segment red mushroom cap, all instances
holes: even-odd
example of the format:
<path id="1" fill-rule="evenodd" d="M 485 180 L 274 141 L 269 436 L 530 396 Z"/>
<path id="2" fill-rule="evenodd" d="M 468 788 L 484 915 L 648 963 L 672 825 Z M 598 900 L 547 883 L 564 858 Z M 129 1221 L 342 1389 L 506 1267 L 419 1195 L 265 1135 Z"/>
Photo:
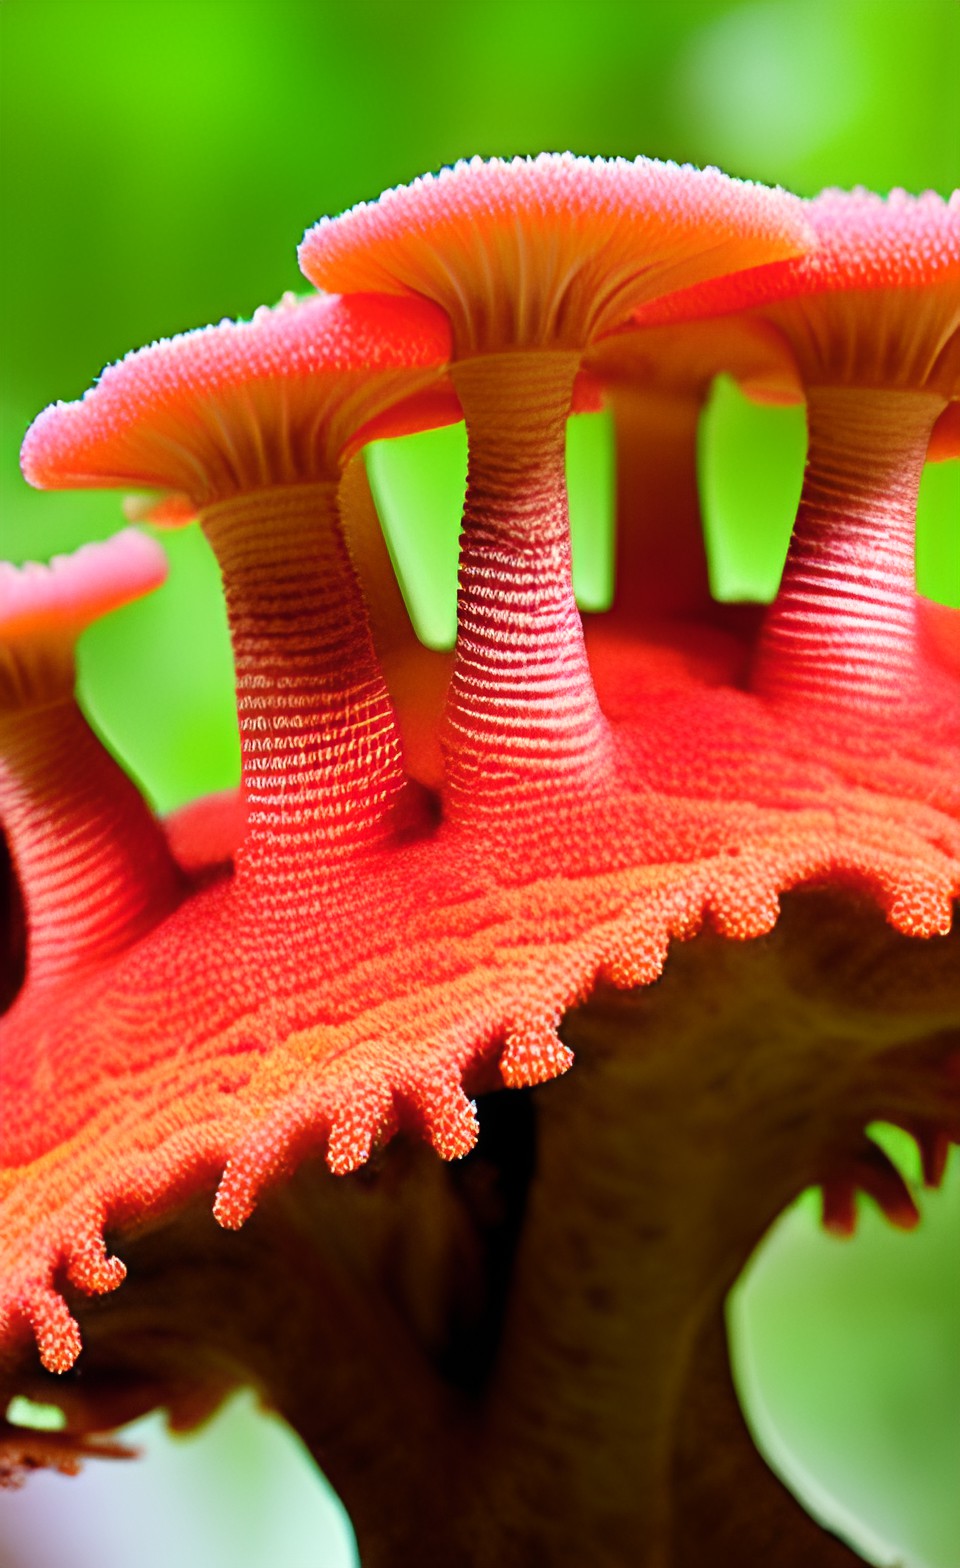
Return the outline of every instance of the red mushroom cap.
<path id="1" fill-rule="evenodd" d="M 787 337 L 807 384 L 922 388 L 956 398 L 960 383 L 960 190 L 947 200 L 930 190 L 917 197 L 895 189 L 886 199 L 862 189 L 847 192 L 830 189 L 805 205 L 818 244 L 805 256 L 709 282 L 637 311 L 637 322 L 649 326 L 747 310 L 763 312 Z"/>
<path id="2" fill-rule="evenodd" d="M 457 357 L 526 346 L 579 348 L 620 324 L 643 302 L 707 276 L 799 253 L 811 242 L 800 201 L 786 193 L 733 179 L 710 167 L 703 170 L 644 158 L 611 160 L 544 153 L 535 158 L 469 160 L 395 189 L 336 218 L 323 218 L 306 234 L 299 253 L 302 271 L 320 287 L 422 295 L 440 303 L 452 319 Z"/>
<path id="3" fill-rule="evenodd" d="M 249 322 L 227 321 L 155 343 L 108 368 L 78 403 L 52 405 L 37 418 L 24 439 L 21 460 L 25 478 L 37 487 L 150 487 L 188 498 L 189 504 L 163 505 L 163 520 L 185 520 L 194 508 L 245 490 L 336 477 L 346 454 L 367 424 L 379 435 L 460 417 L 452 392 L 438 402 L 436 385 L 449 358 L 449 328 L 442 314 L 426 301 L 317 296 L 301 301 L 290 294 L 277 307 L 260 307 Z M 411 418 L 408 400 L 427 393 L 429 406 L 419 419 Z"/>

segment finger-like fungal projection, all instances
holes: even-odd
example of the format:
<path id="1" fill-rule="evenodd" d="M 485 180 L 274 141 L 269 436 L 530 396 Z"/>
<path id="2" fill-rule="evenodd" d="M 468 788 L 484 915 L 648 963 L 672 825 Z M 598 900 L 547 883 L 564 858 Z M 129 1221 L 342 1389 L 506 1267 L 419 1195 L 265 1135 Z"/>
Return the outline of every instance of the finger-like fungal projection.
<path id="1" fill-rule="evenodd" d="M 156 1406 L 189 1429 L 238 1383 L 250 1383 L 296 1428 L 347 1503 L 365 1565 L 686 1567 L 739 1543 L 772 1568 L 857 1561 L 795 1506 L 751 1447 L 732 1394 L 721 1326 L 724 1297 L 771 1222 L 804 1187 L 820 1186 L 827 1229 L 849 1235 L 864 1193 L 898 1226 L 917 1222 L 914 1194 L 867 1132 L 884 1119 L 912 1135 L 933 1186 L 960 1131 L 960 668 L 956 613 L 914 593 L 911 519 L 921 463 L 954 450 L 957 205 L 929 197 L 799 199 L 688 167 L 550 156 L 459 165 L 310 230 L 300 260 L 321 293 L 149 346 L 106 370 L 83 399 L 42 412 L 24 439 L 23 470 L 32 485 L 149 491 L 131 510 L 163 527 L 200 523 L 221 569 L 235 663 L 240 791 L 192 803 L 161 825 L 80 716 L 72 646 L 85 624 L 162 580 L 159 546 L 133 531 L 45 567 L 0 568 L 0 813 L 11 865 L 1 867 L 11 971 L 0 1035 L 0 1389 L 59 1404 L 67 1429 L 51 1439 L 0 1427 L 0 1466 L 73 1465 L 126 1419 Z M 808 475 L 782 591 L 765 618 L 712 603 L 699 523 L 694 432 L 712 376 L 726 369 L 754 396 L 809 402 Z M 365 441 L 452 421 L 464 413 L 470 451 L 453 668 L 415 648 L 358 454 Z M 601 387 L 619 423 L 618 599 L 583 628 L 572 594 L 564 466 L 565 419 Z"/>

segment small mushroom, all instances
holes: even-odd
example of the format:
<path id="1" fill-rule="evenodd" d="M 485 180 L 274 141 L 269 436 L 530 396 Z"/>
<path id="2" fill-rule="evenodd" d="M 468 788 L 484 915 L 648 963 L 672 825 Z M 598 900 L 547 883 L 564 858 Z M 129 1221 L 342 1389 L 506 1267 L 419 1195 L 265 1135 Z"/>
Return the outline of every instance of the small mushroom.
<path id="1" fill-rule="evenodd" d="M 348 857 L 388 836 L 405 790 L 400 741 L 382 672 L 373 648 L 361 588 L 344 539 L 336 493 L 345 460 L 369 437 L 438 421 L 439 382 L 449 357 L 448 332 L 441 313 L 423 301 L 289 297 L 273 310 L 263 307 L 248 324 L 227 322 L 153 345 L 109 368 L 79 404 L 53 406 L 36 420 L 23 444 L 23 473 L 35 485 L 154 487 L 165 494 L 149 515 L 167 523 L 197 515 L 219 561 L 224 580 L 236 675 L 246 832 L 237 853 L 237 875 L 247 884 L 269 886 L 269 919 L 286 896 L 301 900 L 305 869 Z M 457 417 L 455 400 L 448 394 L 449 417 Z"/>
<path id="2" fill-rule="evenodd" d="M 723 373 L 733 376 L 749 397 L 764 403 L 798 402 L 803 397 L 792 356 L 779 334 L 762 321 L 720 317 L 698 323 L 693 330 L 683 325 L 625 329 L 601 339 L 586 357 L 587 368 L 600 379 L 613 411 L 617 443 L 617 496 L 614 619 L 635 622 L 639 619 L 702 614 L 712 606 L 698 487 L 697 442 L 700 417 L 714 379 Z"/>
<path id="3" fill-rule="evenodd" d="M 894 190 L 886 200 L 862 190 L 828 191 L 806 204 L 818 244 L 807 256 L 745 273 L 729 285 L 708 284 L 638 317 L 644 321 L 698 319 L 721 311 L 748 310 L 773 325 L 789 344 L 806 390 L 810 442 L 803 492 L 782 582 L 756 652 L 751 687 L 768 698 L 896 727 L 924 718 L 940 732 L 960 737 L 960 699 L 955 684 L 927 659 L 919 632 L 914 569 L 916 500 L 931 435 L 960 391 L 960 192 L 946 200 L 931 192 L 915 198 Z"/>
<path id="4" fill-rule="evenodd" d="M 161 828 L 129 779 L 91 730 L 74 698 L 75 644 L 85 627 L 119 606 L 154 590 L 165 579 L 166 560 L 158 545 L 133 529 L 102 543 L 83 546 L 72 555 L 56 557 L 48 567 L 31 563 L 19 568 L 0 562 L 0 816 L 6 829 L 24 903 L 29 938 L 27 976 L 33 990 L 71 983 L 123 951 L 166 915 L 178 898 L 178 878 Z"/>
<path id="5" fill-rule="evenodd" d="M 299 251 L 303 272 L 320 287 L 414 293 L 437 301 L 450 316 L 453 335 L 452 378 L 467 421 L 469 468 L 461 547 L 458 643 L 445 720 L 447 806 L 455 820 L 476 821 L 486 814 L 516 816 L 521 798 L 536 813 L 558 785 L 576 793 L 601 787 L 614 765 L 609 731 L 593 688 L 572 587 L 564 461 L 565 426 L 582 357 L 589 345 L 624 324 L 642 302 L 700 279 L 802 251 L 809 237 L 795 198 L 721 175 L 641 158 L 629 162 L 545 154 L 533 159 L 474 159 L 390 192 L 335 219 L 323 219 L 306 235 Z"/>

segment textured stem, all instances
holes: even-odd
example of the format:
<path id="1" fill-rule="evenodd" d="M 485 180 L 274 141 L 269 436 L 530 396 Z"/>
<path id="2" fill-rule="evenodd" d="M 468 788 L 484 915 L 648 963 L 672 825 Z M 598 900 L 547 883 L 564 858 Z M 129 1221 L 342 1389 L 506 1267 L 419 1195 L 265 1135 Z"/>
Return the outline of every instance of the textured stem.
<path id="1" fill-rule="evenodd" d="M 108 961 L 152 927 L 172 907 L 178 895 L 177 877 L 163 833 L 137 789 L 95 736 L 71 696 L 44 706 L 20 709 L 0 715 L 0 814 L 8 837 L 24 899 L 28 932 L 27 975 L 33 985 L 75 977 Z"/>
<path id="2" fill-rule="evenodd" d="M 919 650 L 914 566 L 916 502 L 931 430 L 944 402 L 934 394 L 867 389 L 813 387 L 808 400 L 809 452 L 799 510 L 778 596 L 767 616 L 752 677 L 753 690 L 776 701 L 810 703 L 827 710 L 868 712 L 893 719 L 926 698 L 923 660 Z"/>
<path id="3" fill-rule="evenodd" d="M 610 741 L 591 681 L 572 584 L 565 469 L 565 428 L 579 356 L 570 353 L 499 354 L 457 364 L 452 372 L 468 426 L 469 462 L 459 576 L 457 653 L 446 711 L 444 736 L 449 810 L 456 819 L 475 820 L 482 813 L 509 813 L 517 807 L 517 793 L 543 784 L 581 789 L 599 782 L 609 764 Z"/>
<path id="4" fill-rule="evenodd" d="M 710 1542 L 764 1541 L 763 1529 L 789 1531 L 782 1561 L 793 1565 L 787 1543 L 810 1543 L 810 1563 L 838 1565 L 856 1560 L 809 1522 L 756 1457 L 735 1459 L 743 1489 L 723 1490 L 724 1457 L 696 1444 L 695 1367 L 717 1351 L 703 1338 L 745 1262 L 774 1219 L 803 1188 L 823 1178 L 875 1118 L 955 1118 L 957 1096 L 943 1068 L 960 1018 L 960 979 L 955 938 L 919 943 L 890 932 L 879 918 L 841 900 L 801 893 L 786 900 L 779 927 L 762 943 L 735 943 L 707 934 L 674 948 L 659 985 L 631 993 L 598 993 L 564 1020 L 563 1037 L 576 1053 L 570 1074 L 538 1090 L 536 1154 L 479 1459 L 502 1535 L 477 1564 L 596 1564 L 608 1568 L 676 1568 L 713 1561 Z M 765 1517 L 749 1535 L 753 1476 L 762 1477 Z M 733 1410 L 710 1405 L 711 1417 L 735 1427 Z M 926 1064 L 924 1037 L 943 1035 Z M 682 1517 L 696 1499 L 702 1526 Z M 767 1562 L 745 1550 L 737 1562 Z"/>
<path id="5" fill-rule="evenodd" d="M 338 518 L 335 483 L 261 491 L 216 504 L 201 517 L 223 575 L 234 656 L 243 786 L 248 816 L 248 832 L 237 860 L 238 877 L 269 892 L 271 902 L 308 899 L 310 876 L 383 842 L 392 830 L 392 814 L 403 783 L 399 742 L 391 705 L 370 636 L 361 590 L 344 544 Z"/>
<path id="6" fill-rule="evenodd" d="M 439 788 L 444 775 L 439 736 L 440 724 L 453 655 L 423 646 L 416 634 L 400 589 L 371 490 L 361 453 L 347 465 L 339 490 L 339 501 L 350 558 L 356 568 L 369 609 L 371 635 L 391 697 L 402 739 L 404 766 L 408 775 L 433 788 Z"/>
<path id="7" fill-rule="evenodd" d="M 688 615 L 701 612 L 712 604 L 697 482 L 697 434 L 702 402 L 697 398 L 620 385 L 611 394 L 617 441 L 617 518 L 614 615 L 633 620 L 654 616 Z"/>

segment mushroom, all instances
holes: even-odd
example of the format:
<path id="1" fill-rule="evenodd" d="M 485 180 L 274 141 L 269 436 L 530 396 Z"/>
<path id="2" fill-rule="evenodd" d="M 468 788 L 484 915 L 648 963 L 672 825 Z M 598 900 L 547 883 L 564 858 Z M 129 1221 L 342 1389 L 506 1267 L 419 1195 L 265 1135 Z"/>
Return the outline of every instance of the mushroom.
<path id="1" fill-rule="evenodd" d="M 728 289 L 708 284 L 661 309 L 644 310 L 640 319 L 701 317 L 732 309 L 748 310 L 773 325 L 789 344 L 806 390 L 809 446 L 803 493 L 783 578 L 755 655 L 752 689 L 787 705 L 803 702 L 823 712 L 898 726 L 923 714 L 930 725 L 958 739 L 960 726 L 955 687 L 924 654 L 914 576 L 915 514 L 921 472 L 935 427 L 947 430 L 946 406 L 960 395 L 960 192 L 946 201 L 931 191 L 917 198 L 895 189 L 886 200 L 867 191 L 827 191 L 806 204 L 819 243 L 808 256 L 745 274 Z"/>
<path id="2" fill-rule="evenodd" d="M 31 989 L 42 993 L 76 981 L 132 945 L 168 913 L 179 898 L 178 878 L 161 828 L 126 775 L 91 730 L 74 698 L 74 649 L 84 627 L 115 608 L 154 590 L 165 579 L 166 560 L 158 545 L 130 529 L 103 544 L 91 544 L 44 567 L 30 563 L 20 569 L 0 562 L 0 806 L 24 903 L 29 942 L 26 978 Z"/>
<path id="3" fill-rule="evenodd" d="M 309 230 L 299 250 L 302 269 L 317 286 L 418 294 L 435 300 L 450 314 L 455 352 L 451 373 L 467 422 L 469 461 L 460 563 L 458 642 L 445 719 L 447 809 L 454 820 L 474 821 L 484 813 L 517 815 L 518 793 L 542 810 L 541 780 L 552 794 L 560 781 L 575 792 L 601 787 L 614 765 L 609 733 L 593 692 L 572 588 L 564 463 L 565 425 L 582 356 L 590 344 L 625 323 L 640 303 L 699 279 L 800 252 L 808 237 L 794 199 L 720 174 L 656 162 L 573 158 L 570 154 L 509 161 L 474 159 L 397 189 Z"/>
<path id="4" fill-rule="evenodd" d="M 349 857 L 387 834 L 404 784 L 398 735 L 338 515 L 337 486 L 349 449 L 371 435 L 399 428 L 425 395 L 427 418 L 437 418 L 437 385 L 448 356 L 447 326 L 439 312 L 422 302 L 309 299 L 289 297 L 273 310 L 262 308 L 249 323 L 226 323 L 155 345 L 110 368 L 80 405 L 56 405 L 35 421 L 23 446 L 23 471 L 34 484 L 73 483 L 159 488 L 165 498 L 147 514 L 166 522 L 198 515 L 223 574 L 235 663 L 246 833 L 237 857 L 237 875 L 251 888 L 270 882 L 268 919 L 276 918 L 278 899 L 293 895 L 307 867 Z"/>
<path id="5" fill-rule="evenodd" d="M 4 1023 L 4 1035 L 13 1042 L 5 1072 L 10 1100 L 5 1100 L 3 1162 L 6 1168 L 34 1160 L 48 1129 L 17 1117 L 14 1101 L 19 1086 L 50 1069 L 35 1045 L 36 1019 L 56 1013 L 65 1001 L 162 922 L 180 900 L 180 881 L 161 828 L 134 786 L 88 725 L 73 695 L 75 643 L 85 627 L 105 613 L 158 587 L 166 575 L 166 557 L 153 542 L 131 529 L 102 544 L 90 544 L 45 566 L 0 566 L 0 808 L 28 930 L 25 978 Z M 59 1294 L 27 1267 L 21 1306 L 34 1324 L 40 1345 L 53 1356 L 55 1344 L 80 1347 Z M 105 1256 L 101 1241 L 88 1233 L 78 1236 L 71 1278 L 91 1290 L 111 1289 L 125 1276 L 122 1264 Z M 42 1219 L 27 1197 L 28 1225 Z M 10 1169 L 0 1175 L 0 1189 L 10 1191 Z"/>
<path id="6" fill-rule="evenodd" d="M 468 269 L 450 303 L 455 369 L 474 443 L 455 690 L 445 715 L 445 773 L 436 802 L 411 789 L 361 591 L 345 550 L 330 487 L 341 460 L 372 429 L 403 428 L 441 387 L 450 351 L 438 305 L 388 286 L 390 256 L 433 249 L 369 209 L 341 229 L 359 295 L 311 302 L 144 351 L 105 375 L 84 400 L 43 414 L 25 444 L 24 471 L 42 484 L 150 484 L 187 497 L 221 554 L 237 662 L 246 791 L 256 809 L 235 863 L 181 835 L 187 891 L 164 919 L 41 1009 L 29 979 L 0 1032 L 0 1077 L 14 1110 L 2 1133 L 0 1348 L 3 1385 L 61 1403 L 75 1444 L 156 1403 L 190 1426 L 235 1382 L 250 1381 L 293 1424 L 346 1501 L 366 1563 L 594 1563 L 683 1568 L 738 1543 L 769 1566 L 851 1563 L 763 1469 L 732 1409 L 721 1323 L 723 1297 L 771 1221 L 803 1187 L 822 1184 L 833 1228 L 848 1228 L 850 1195 L 863 1189 L 898 1223 L 913 1220 L 911 1196 L 865 1134 L 882 1117 L 912 1132 L 936 1181 L 946 1141 L 960 1137 L 960 971 L 952 906 L 960 889 L 960 812 L 948 752 L 911 730 L 911 749 L 867 782 L 854 741 L 812 729 L 808 709 L 744 688 L 741 645 L 703 608 L 665 633 L 631 625 L 588 651 L 570 600 L 559 439 L 582 354 L 645 291 L 688 283 L 696 271 L 636 280 L 637 190 L 654 233 L 679 226 L 701 256 L 702 229 L 673 204 L 676 192 L 730 188 L 692 172 L 561 159 L 456 170 L 424 187 L 437 224 L 462 187 L 500 193 L 503 213 L 479 280 Z M 556 194 L 570 189 L 607 234 L 589 263 L 562 225 L 554 253 L 560 287 L 531 295 L 513 286 L 530 241 L 512 218 L 568 211 Z M 735 187 L 736 234 L 756 235 L 766 195 Z M 208 342 L 242 381 L 199 381 L 196 355 Z M 717 1397 L 701 1430 L 700 1366 Z M 513 333 L 509 342 L 472 336 L 472 322 Z M 497 387 L 517 430 L 498 430 Z"/>

